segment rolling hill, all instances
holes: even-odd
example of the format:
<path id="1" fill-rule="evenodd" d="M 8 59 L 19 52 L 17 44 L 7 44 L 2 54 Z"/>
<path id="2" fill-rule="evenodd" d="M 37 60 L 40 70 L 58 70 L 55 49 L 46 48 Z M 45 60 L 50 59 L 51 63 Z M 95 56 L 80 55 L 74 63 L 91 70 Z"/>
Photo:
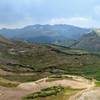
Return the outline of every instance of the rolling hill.
<path id="1" fill-rule="evenodd" d="M 28 100 L 27 98 L 32 99 L 36 96 L 36 99 L 51 100 L 55 100 L 55 98 L 60 100 L 60 99 L 64 97 L 66 98 L 62 100 L 65 100 L 75 93 L 82 90 L 86 88 L 86 90 L 92 86 L 92 79 L 96 79 L 98 83 L 100 80 L 100 54 L 96 53 L 89 53 L 91 52 L 85 50 L 75 49 L 68 47 L 52 44 L 45 44 L 31 43 L 26 41 L 12 40 L 6 38 L 2 36 L 0 36 L 0 85 L 1 95 L 0 99 L 9 99 L 13 100 L 15 98 L 19 99 Z M 41 91 L 37 92 L 33 90 L 36 90 L 38 89 Z M 78 88 L 74 88 L 75 85 Z M 77 77 L 79 76 L 84 76 L 82 77 Z M 59 89 L 64 89 L 62 90 Z M 65 92 L 66 89 L 66 94 Z M 39 95 L 36 94 L 41 94 Z"/>
<path id="2" fill-rule="evenodd" d="M 90 78 L 90 77 L 94 78 L 93 77 L 99 80 L 100 80 L 100 73 L 99 75 L 100 67 L 100 58 L 99 54 L 92 54 L 86 51 L 82 50 L 67 48 L 62 46 L 47 44 L 32 44 L 27 42 L 21 41 L 14 41 L 13 39 L 12 44 L 6 44 L 2 42 L 0 44 L 0 77 L 7 78 L 5 79 L 12 80 L 22 82 L 31 81 L 36 80 L 49 75 L 55 74 L 59 75 L 60 74 L 68 74 L 81 75 Z M 11 42 L 12 41 L 7 39 L 8 40 L 7 43 Z M 4 39 L 6 40 L 6 38 Z M 4 44 L 6 45 L 3 45 Z"/>

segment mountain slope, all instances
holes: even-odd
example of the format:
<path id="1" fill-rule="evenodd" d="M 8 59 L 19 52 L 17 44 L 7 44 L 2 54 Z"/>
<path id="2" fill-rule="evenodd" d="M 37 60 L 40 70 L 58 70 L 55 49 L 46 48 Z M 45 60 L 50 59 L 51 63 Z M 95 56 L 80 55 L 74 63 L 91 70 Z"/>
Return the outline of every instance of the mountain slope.
<path id="1" fill-rule="evenodd" d="M 9 45 L 13 44 L 12 41 L 0 35 L 0 45 L 8 45 L 11 44 Z"/>
<path id="2" fill-rule="evenodd" d="M 100 34 L 99 30 L 94 30 L 96 31 L 93 31 L 89 34 L 88 35 L 84 35 L 80 40 L 81 41 L 77 42 L 75 45 L 71 46 L 75 48 L 83 49 L 91 51 L 100 51 L 100 35 L 98 34 Z"/>
<path id="3" fill-rule="evenodd" d="M 99 80 L 100 80 L 100 73 L 99 75 L 100 67 L 100 56 L 95 54 L 91 54 L 88 52 L 81 50 L 67 48 L 62 46 L 47 44 L 32 44 L 27 42 L 19 41 L 13 41 L 12 40 L 13 44 L 7 44 L 4 46 L 2 46 L 3 43 L 0 44 L 0 76 L 5 78 L 9 80 L 19 81 L 23 82 L 27 81 L 31 81 L 36 80 L 49 75 L 56 74 L 67 74 L 84 75 L 90 77 L 94 77 Z M 98 73 L 95 73 L 96 72 Z M 94 73 L 96 74 L 93 74 Z"/>
<path id="4" fill-rule="evenodd" d="M 75 40 L 79 39 L 82 35 L 86 34 L 91 30 L 89 29 L 81 28 L 69 25 L 37 25 L 39 24 L 36 25 L 28 26 L 21 29 L 1 29 L 0 32 L 1 35 L 11 38 L 21 39 L 28 40 L 34 42 L 41 42 L 45 43 L 59 41 L 65 41 L 67 39 L 71 39 Z M 42 38 L 44 37 L 45 39 Z M 37 41 L 40 40 L 42 41 Z"/>

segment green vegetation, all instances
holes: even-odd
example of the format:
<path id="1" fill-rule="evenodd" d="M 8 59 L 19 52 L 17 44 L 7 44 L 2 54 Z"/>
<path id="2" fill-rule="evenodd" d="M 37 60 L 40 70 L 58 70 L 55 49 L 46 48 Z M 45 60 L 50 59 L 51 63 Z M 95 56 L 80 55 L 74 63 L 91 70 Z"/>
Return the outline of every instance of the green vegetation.
<path id="1" fill-rule="evenodd" d="M 66 72 L 64 73 L 74 75 L 80 75 L 86 78 L 91 79 L 95 79 L 100 80 L 100 66 L 95 64 L 91 64 L 93 65 L 85 65 L 81 67 L 76 66 L 78 67 L 69 67 L 65 68 L 66 70 Z"/>
<path id="2" fill-rule="evenodd" d="M 54 87 L 56 86 L 53 87 L 44 89 L 39 92 L 38 92 L 31 94 L 24 98 L 24 99 L 28 100 L 26 99 L 32 99 L 40 97 L 45 97 L 53 95 L 56 95 L 60 92 L 64 90 L 64 88 L 59 86 L 60 87 Z"/>
<path id="3" fill-rule="evenodd" d="M 100 87 L 100 81 L 96 81 L 96 83 L 95 81 L 96 87 Z"/>
<path id="4" fill-rule="evenodd" d="M 61 94 L 62 95 L 63 94 L 64 95 L 65 94 L 67 96 L 77 92 L 77 91 L 80 91 L 76 89 L 66 88 L 60 86 L 54 86 L 54 87 L 47 88 L 40 91 L 40 92 L 33 93 L 23 98 L 24 100 L 31 100 L 33 99 L 36 100 L 40 98 L 40 99 L 43 99 L 44 98 L 44 100 L 45 100 L 46 97 L 49 97 L 50 98 L 51 97 L 52 98 L 52 96 L 55 96 L 55 97 Z M 38 98 L 36 99 L 36 98 Z M 45 98 L 44 97 L 45 97 Z M 52 100 L 52 99 L 51 100 Z"/>
<path id="5" fill-rule="evenodd" d="M 63 41 L 58 41 L 55 43 L 53 44 L 61 46 L 70 47 L 78 42 L 76 41 L 78 40 L 65 40 L 62 42 Z"/>
<path id="6" fill-rule="evenodd" d="M 73 44 L 73 48 L 77 48 L 87 50 L 90 52 L 100 52 L 100 30 L 96 29 L 98 30 L 94 30 L 90 32 L 91 33 L 84 35 L 86 36 L 83 36 L 79 42 L 74 45 Z"/>
<path id="7" fill-rule="evenodd" d="M 14 87 L 18 86 L 19 83 L 10 81 L 2 78 L 0 78 L 0 86 L 9 87 Z"/>
<path id="8" fill-rule="evenodd" d="M 6 74 L 0 74 L 0 76 L 12 81 L 16 81 L 14 80 L 21 82 L 34 81 L 44 77 L 46 77 L 50 75 L 60 75 L 67 74 L 76 75 L 80 75 L 86 77 L 90 79 L 94 78 L 98 80 L 100 80 L 100 54 L 98 53 L 90 53 L 86 51 L 82 50 L 73 49 L 64 47 L 65 46 L 61 46 L 49 44 L 34 44 L 18 41 L 14 41 L 13 44 L 2 45 L 1 49 L 0 50 L 0 69 L 1 69 L 7 72 L 11 72 L 12 74 L 8 75 L 10 74 L 4 75 Z M 21 75 L 19 74 L 23 74 L 23 75 Z M 26 75 L 24 75 L 24 74 L 28 74 Z"/>

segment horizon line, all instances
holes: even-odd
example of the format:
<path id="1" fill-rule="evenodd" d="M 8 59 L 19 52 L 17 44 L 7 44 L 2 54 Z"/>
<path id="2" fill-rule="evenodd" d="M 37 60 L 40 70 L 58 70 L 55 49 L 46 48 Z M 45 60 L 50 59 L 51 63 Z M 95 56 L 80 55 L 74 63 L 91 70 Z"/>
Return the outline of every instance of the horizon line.
<path id="1" fill-rule="evenodd" d="M 21 27 L 4 27 L 0 28 L 0 30 L 3 29 L 22 29 L 29 26 L 41 25 L 42 26 L 49 25 L 49 26 L 62 25 L 71 26 L 80 28 L 93 29 L 98 29 L 100 27 L 84 27 L 76 25 L 70 24 L 28 24 L 30 25 L 25 25 Z"/>

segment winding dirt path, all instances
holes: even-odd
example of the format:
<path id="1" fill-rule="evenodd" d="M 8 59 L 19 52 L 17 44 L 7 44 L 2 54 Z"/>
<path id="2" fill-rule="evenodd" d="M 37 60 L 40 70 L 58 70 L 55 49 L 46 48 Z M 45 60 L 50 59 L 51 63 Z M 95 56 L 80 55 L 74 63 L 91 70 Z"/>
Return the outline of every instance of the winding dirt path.
<path id="1" fill-rule="evenodd" d="M 93 89 L 95 88 L 95 81 L 92 81 L 91 85 L 87 88 L 77 93 L 69 98 L 69 100 L 100 100 L 100 99 L 93 99 L 93 96 L 90 91 L 92 91 L 90 90 L 95 91 Z M 100 89 L 99 92 L 96 93 L 100 93 Z M 94 97 L 96 96 L 94 93 L 95 96 Z M 100 94 L 99 95 L 100 97 Z M 97 97 L 98 97 L 99 96 L 97 96 Z"/>
<path id="2" fill-rule="evenodd" d="M 89 90 L 85 91 L 84 90 L 81 94 L 74 96 L 76 97 L 70 100 L 100 100 L 100 86 L 99 88 L 95 87 Z"/>
<path id="3" fill-rule="evenodd" d="M 94 88 L 82 94 L 77 100 L 85 100 L 86 97 L 87 99 L 88 100 L 100 100 L 100 88 Z"/>

